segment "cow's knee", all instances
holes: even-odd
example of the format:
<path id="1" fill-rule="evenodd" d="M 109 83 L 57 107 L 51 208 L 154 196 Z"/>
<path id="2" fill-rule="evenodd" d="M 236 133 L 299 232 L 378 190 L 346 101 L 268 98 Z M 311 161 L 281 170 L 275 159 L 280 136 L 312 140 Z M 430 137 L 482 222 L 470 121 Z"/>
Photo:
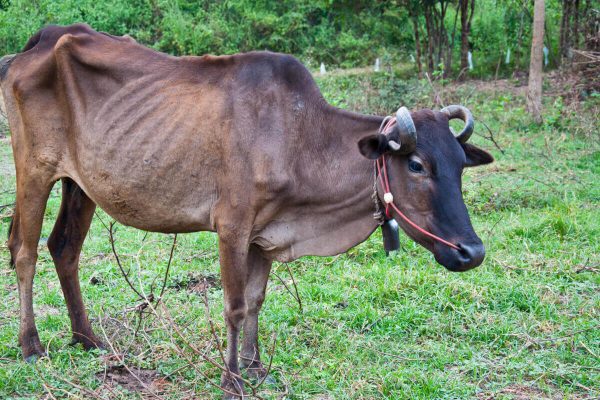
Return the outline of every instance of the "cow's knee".
<path id="1" fill-rule="evenodd" d="M 58 268 L 69 270 L 64 272 L 74 272 L 71 270 L 77 269 L 78 255 L 73 252 L 69 247 L 68 239 L 63 235 L 50 235 L 47 245 L 50 253 Z"/>
<path id="2" fill-rule="evenodd" d="M 16 258 L 20 248 L 22 240 L 19 238 L 17 222 L 13 216 L 9 229 L 7 245 L 10 253 L 10 264 L 13 268 L 15 266 Z"/>
<path id="3" fill-rule="evenodd" d="M 259 312 L 265 299 L 265 295 L 264 291 L 260 291 L 259 293 L 251 293 L 247 298 L 248 309 L 248 313 L 254 314 Z"/>
<path id="4" fill-rule="evenodd" d="M 17 276 L 19 281 L 26 280 L 31 280 L 35 272 L 35 268 L 37 260 L 37 252 L 28 250 L 21 247 L 15 257 L 14 261 L 16 269 Z"/>
<path id="5" fill-rule="evenodd" d="M 227 324 L 231 326 L 236 329 L 239 329 L 244 321 L 248 313 L 248 305 L 244 298 L 238 298 L 240 299 L 226 300 L 225 309 L 224 313 Z"/>

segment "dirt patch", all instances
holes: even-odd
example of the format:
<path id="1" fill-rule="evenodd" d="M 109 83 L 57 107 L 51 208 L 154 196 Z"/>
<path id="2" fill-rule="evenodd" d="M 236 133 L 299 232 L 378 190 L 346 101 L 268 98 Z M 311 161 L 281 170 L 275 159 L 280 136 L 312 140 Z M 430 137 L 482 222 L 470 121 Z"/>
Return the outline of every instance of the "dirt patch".
<path id="1" fill-rule="evenodd" d="M 104 260 L 111 258 L 114 255 L 111 253 L 106 253 L 100 252 L 96 254 L 87 258 L 86 262 L 96 265 Z"/>
<path id="2" fill-rule="evenodd" d="M 211 288 L 219 287 L 220 282 L 217 276 L 213 275 L 209 275 L 198 279 L 191 280 L 188 285 L 187 288 L 188 291 L 198 294 L 202 294 L 208 290 L 213 289 Z"/>
<path id="3" fill-rule="evenodd" d="M 502 79 L 486 81 L 487 80 L 468 80 L 464 82 L 453 82 L 445 87 L 445 91 L 451 92 L 456 89 L 461 88 L 473 88 L 478 92 L 508 92 L 520 96 L 524 96 L 526 92 L 526 86 L 527 81 L 523 81 L 518 77 L 514 79 Z"/>
<path id="4" fill-rule="evenodd" d="M 60 315 L 61 311 L 59 309 L 49 305 L 42 304 L 34 307 L 36 317 L 40 317 L 52 315 Z"/>
<path id="5" fill-rule="evenodd" d="M 194 260 L 201 260 L 205 259 L 214 255 L 213 252 L 203 251 L 205 252 L 198 252 L 182 257 L 182 260 L 189 263 L 193 261 Z"/>
<path id="6" fill-rule="evenodd" d="M 179 290 L 186 290 L 193 293 L 200 295 L 211 289 L 220 287 L 220 278 L 216 275 L 211 274 L 207 275 L 196 275 L 190 273 L 187 277 L 179 278 L 175 278 L 173 282 L 169 287 Z"/>
<path id="7" fill-rule="evenodd" d="M 514 95 L 524 97 L 526 93 L 528 81 L 528 72 L 518 71 L 513 74 L 512 78 L 506 79 L 506 78 L 494 80 L 479 80 L 475 79 L 462 82 L 452 82 L 443 88 L 446 93 L 450 93 L 459 88 L 473 88 L 478 92 L 505 93 L 511 93 Z M 579 101 L 579 99 L 582 89 L 581 77 L 576 73 L 563 70 L 555 70 L 544 74 L 544 96 L 556 97 L 561 95 L 568 103 L 573 100 Z"/>
<path id="8" fill-rule="evenodd" d="M 523 385 L 515 384 L 506 387 L 494 393 L 486 392 L 480 393 L 476 396 L 480 400 L 494 400 L 498 399 L 525 400 L 529 400 L 533 399 L 540 400 L 556 400 L 564 398 L 561 394 L 547 395 L 541 390 L 537 388 Z"/>
<path id="9" fill-rule="evenodd" d="M 154 370 L 131 367 L 126 368 L 122 365 L 108 367 L 105 371 L 98 372 L 95 376 L 102 381 L 104 385 L 108 385 L 112 387 L 120 386 L 132 392 L 153 393 L 162 392 L 169 383 L 167 379 L 161 376 Z"/>

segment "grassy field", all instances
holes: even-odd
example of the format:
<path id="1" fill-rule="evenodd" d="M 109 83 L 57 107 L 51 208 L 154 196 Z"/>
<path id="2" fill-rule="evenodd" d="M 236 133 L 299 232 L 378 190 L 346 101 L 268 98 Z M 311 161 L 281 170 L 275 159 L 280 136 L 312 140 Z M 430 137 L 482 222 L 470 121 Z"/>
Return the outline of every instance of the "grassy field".
<path id="1" fill-rule="evenodd" d="M 404 103 L 411 108 L 433 107 L 436 96 L 446 103 L 460 102 L 470 107 L 479 123 L 473 141 L 494 153 L 497 163 L 465 172 L 464 193 L 475 227 L 489 249 L 483 266 L 464 274 L 451 273 L 435 263 L 431 254 L 403 237 L 401 251 L 386 259 L 379 233 L 346 254 L 328 258 L 304 258 L 290 264 L 303 308 L 286 289 L 293 283 L 285 265 L 275 264 L 261 318 L 261 335 L 265 360 L 272 354 L 272 380 L 259 388 L 258 394 L 265 398 L 315 399 L 531 399 L 591 399 L 600 397 L 600 187 L 599 98 L 593 96 L 582 102 L 570 103 L 561 96 L 567 87 L 552 78 L 546 83 L 545 124 L 533 126 L 524 108 L 523 88 L 516 81 L 474 82 L 446 87 L 381 73 L 318 77 L 318 82 L 330 103 L 367 113 L 388 114 Z M 214 321 L 214 334 L 225 339 L 216 236 L 208 233 L 179 235 L 163 303 L 155 313 L 145 313 L 140 321 L 136 306 L 139 302 L 118 271 L 105 227 L 111 219 L 99 210 L 84 246 L 80 272 L 84 298 L 97 333 L 113 346 L 114 352 L 87 352 L 69 345 L 70 325 L 56 273 L 46 246 L 42 242 L 34 289 L 38 331 L 51 356 L 33 365 L 23 363 L 18 342 L 18 301 L 15 273 L 8 265 L 9 253 L 3 244 L 0 253 L 0 323 L 0 398 L 166 398 L 213 398 L 219 393 L 210 383 L 218 383 L 219 370 L 204 360 L 204 355 L 220 360 L 208 319 Z M 115 235 L 118 252 L 136 287 L 159 292 L 173 237 L 146 233 L 119 225 Z M 14 202 L 14 175 L 8 137 L 0 141 L 0 205 Z M 60 202 L 58 186 L 49 201 L 42 237 L 49 236 Z M 2 207 L 2 232 L 6 231 L 11 207 Z M 492 143 L 482 121 L 491 129 L 499 148 Z M 124 364 L 115 354 L 124 354 Z M 138 377 L 127 376 L 127 368 Z"/>

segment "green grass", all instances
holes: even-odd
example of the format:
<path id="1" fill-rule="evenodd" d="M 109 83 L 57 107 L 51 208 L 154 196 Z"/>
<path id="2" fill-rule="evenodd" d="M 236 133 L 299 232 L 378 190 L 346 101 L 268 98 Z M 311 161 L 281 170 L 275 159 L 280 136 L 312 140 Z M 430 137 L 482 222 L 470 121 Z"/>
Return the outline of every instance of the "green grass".
<path id="1" fill-rule="evenodd" d="M 464 193 L 476 229 L 486 244 L 489 253 L 483 266 L 464 274 L 449 273 L 434 262 L 432 255 L 403 236 L 402 250 L 388 259 L 384 256 L 379 233 L 342 256 L 325 258 L 306 257 L 290 264 L 302 299 L 303 313 L 277 277 L 272 275 L 261 319 L 262 354 L 267 358 L 274 334 L 273 373 L 276 382 L 262 387 L 262 397 L 338 399 L 353 398 L 426 399 L 597 398 L 600 394 L 600 211 L 600 151 L 597 97 L 569 105 L 557 96 L 545 98 L 546 123 L 541 126 L 532 125 L 524 108 L 523 94 L 508 81 L 505 86 L 472 82 L 460 86 L 436 87 L 445 102 L 460 102 L 470 107 L 478 120 L 487 123 L 505 154 L 496 149 L 490 141 L 476 135 L 472 141 L 491 151 L 498 161 L 491 166 L 465 171 Z M 161 389 L 162 398 L 211 398 L 218 393 L 198 371 L 205 372 L 217 384 L 220 371 L 204 362 L 185 344 L 185 340 L 204 351 L 212 342 L 202 296 L 185 289 L 190 280 L 219 274 L 216 236 L 209 233 L 180 235 L 166 293 L 165 306 L 157 315 L 146 315 L 137 330 L 136 298 L 119 273 L 111 252 L 107 233 L 100 220 L 111 221 L 100 211 L 84 245 L 80 272 L 84 297 L 97 334 L 106 335 L 117 351 L 126 354 L 126 365 L 155 370 L 167 379 Z M 101 383 L 104 369 L 119 363 L 107 355 L 68 346 L 70 325 L 54 267 L 45 246 L 41 246 L 35 285 L 36 318 L 40 336 L 52 356 L 33 365 L 23 363 L 18 345 L 18 299 L 14 271 L 8 266 L 9 252 L 2 245 L 0 275 L 0 398 L 39 398 L 43 396 L 89 398 L 93 392 L 105 398 L 138 398 L 147 394 Z M 364 112 L 390 113 L 403 103 L 412 108 L 433 106 L 433 96 L 427 82 L 404 81 L 387 74 L 331 76 L 318 79 L 326 98 L 334 104 Z M 116 236 L 118 250 L 126 268 L 131 268 L 135 283 L 148 291 L 154 279 L 159 287 L 166 265 L 172 238 L 119 226 Z M 10 145 L 6 139 L 0 145 L 0 205 L 14 202 L 14 177 L 10 164 Z M 222 340 L 226 335 L 222 318 L 222 292 L 218 285 L 207 291 L 210 313 Z M 48 237 L 61 200 L 55 190 L 47 208 L 42 237 Z M 289 285 L 290 278 L 284 265 L 276 264 L 273 270 Z M 169 315 L 184 337 L 184 341 L 168 322 Z M 480 122 L 475 132 L 489 135 Z M 214 345 L 207 353 L 219 360 Z M 178 351 L 194 362 L 196 371 Z M 2 219 L 4 232 L 9 219 Z"/>

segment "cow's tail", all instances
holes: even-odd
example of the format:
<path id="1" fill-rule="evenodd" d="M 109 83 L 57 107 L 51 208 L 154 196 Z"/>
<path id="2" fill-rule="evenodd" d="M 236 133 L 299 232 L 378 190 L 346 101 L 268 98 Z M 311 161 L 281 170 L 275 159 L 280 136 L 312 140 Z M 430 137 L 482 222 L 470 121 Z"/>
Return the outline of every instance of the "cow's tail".
<path id="1" fill-rule="evenodd" d="M 4 102 L 4 98 L 2 92 L 2 82 L 6 77 L 11 63 L 16 55 L 12 54 L 13 55 L 8 55 L 0 58 L 0 118 L 4 117 L 5 118 L 7 117 L 6 112 L 6 107 Z"/>
<path id="2" fill-rule="evenodd" d="M 10 223 L 8 229 L 8 236 L 7 234 L 9 241 L 12 232 L 14 221 L 14 215 L 10 217 Z M 10 266 L 14 268 L 15 264 L 14 265 L 14 260 L 13 255 L 11 250 L 10 255 Z"/>
<path id="3" fill-rule="evenodd" d="M 14 58 L 15 58 L 16 54 L 12 54 L 0 58 L 0 87 L 3 80 L 4 80 L 8 72 L 10 65 Z M 6 118 L 6 110 L 2 93 L 0 89 L 0 113 Z M 13 227 L 14 221 L 14 216 L 11 216 L 7 234 L 9 239 L 11 235 Z M 14 260 L 11 252 L 10 265 L 14 268 Z"/>
<path id="4" fill-rule="evenodd" d="M 16 55 L 17 54 L 10 54 L 12 55 L 7 55 L 0 58 L 0 81 L 4 80 L 8 72 L 10 65 L 14 59 Z"/>

